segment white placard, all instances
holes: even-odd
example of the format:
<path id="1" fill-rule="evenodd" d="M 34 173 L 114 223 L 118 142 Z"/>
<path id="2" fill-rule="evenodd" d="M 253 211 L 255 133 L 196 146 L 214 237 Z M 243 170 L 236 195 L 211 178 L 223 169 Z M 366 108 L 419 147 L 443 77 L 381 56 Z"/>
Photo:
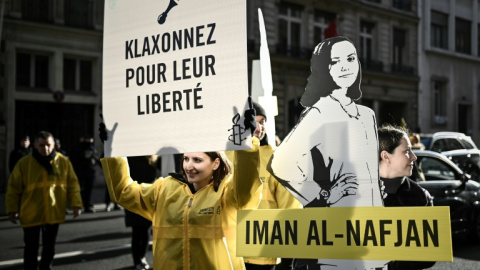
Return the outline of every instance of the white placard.
<path id="1" fill-rule="evenodd" d="M 105 6 L 103 62 L 103 109 L 104 119 L 108 129 L 117 124 L 111 143 L 111 156 L 130 156 L 225 150 L 251 149 L 250 131 L 245 131 L 243 124 L 243 113 L 248 107 L 248 81 L 246 29 L 246 1 L 230 0 L 225 1 L 205 0 L 200 1 L 150 0 L 135 1 L 119 0 L 107 0 Z"/>

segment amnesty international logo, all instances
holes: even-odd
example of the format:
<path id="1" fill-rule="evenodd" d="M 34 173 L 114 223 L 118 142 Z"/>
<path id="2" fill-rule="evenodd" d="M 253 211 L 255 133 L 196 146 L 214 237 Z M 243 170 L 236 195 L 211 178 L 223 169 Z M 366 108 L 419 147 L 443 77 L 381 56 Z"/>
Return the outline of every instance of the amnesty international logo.
<path id="1" fill-rule="evenodd" d="M 200 210 L 198 214 L 201 215 L 213 215 L 214 213 L 214 209 L 216 208 L 212 207 L 210 207 L 201 209 Z"/>

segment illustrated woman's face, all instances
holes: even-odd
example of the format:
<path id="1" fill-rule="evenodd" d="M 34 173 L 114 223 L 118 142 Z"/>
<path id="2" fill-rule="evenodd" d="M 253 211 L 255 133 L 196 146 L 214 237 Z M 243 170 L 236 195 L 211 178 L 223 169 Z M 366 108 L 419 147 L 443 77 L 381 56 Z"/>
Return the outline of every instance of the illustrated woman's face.
<path id="1" fill-rule="evenodd" d="M 183 160 L 183 167 L 189 183 L 193 184 L 196 190 L 198 190 L 203 187 L 209 184 L 212 179 L 213 172 L 217 169 L 220 163 L 218 158 L 213 161 L 211 159 L 208 155 L 203 152 L 199 152 L 197 153 L 185 153 Z"/>
<path id="2" fill-rule="evenodd" d="M 342 41 L 337 43 L 332 46 L 331 55 L 331 62 L 329 66 L 330 74 L 334 82 L 341 88 L 347 88 L 351 86 L 355 81 L 358 75 L 359 69 L 359 63 L 357 59 L 357 55 L 355 47 L 350 42 L 346 41 Z"/>
<path id="3" fill-rule="evenodd" d="M 398 177 L 411 176 L 414 162 L 417 158 L 413 152 L 412 153 L 411 144 L 406 134 L 401 140 L 400 145 L 395 148 L 393 154 L 388 154 L 390 163 L 388 168 L 389 172 L 389 178 L 394 178 Z"/>

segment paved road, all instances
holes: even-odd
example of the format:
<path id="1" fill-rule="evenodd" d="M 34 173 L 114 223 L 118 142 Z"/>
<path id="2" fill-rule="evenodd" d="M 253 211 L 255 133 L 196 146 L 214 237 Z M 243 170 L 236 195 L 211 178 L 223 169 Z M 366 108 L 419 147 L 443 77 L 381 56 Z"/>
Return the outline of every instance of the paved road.
<path id="1" fill-rule="evenodd" d="M 104 212 L 105 205 L 96 204 L 97 213 L 91 214 L 84 214 L 76 219 L 72 219 L 72 215 L 68 215 L 66 223 L 61 225 L 57 241 L 54 269 L 82 270 L 87 269 L 132 269 L 133 265 L 130 253 L 130 229 L 125 227 L 123 210 Z M 0 220 L 0 262 L 0 269 L 22 269 L 22 260 L 23 246 L 22 237 L 23 233 L 19 225 L 11 224 L 4 215 Z M 474 245 L 463 242 L 453 242 L 454 262 L 438 262 L 431 270 L 480 270 L 480 243 Z M 152 264 L 151 245 L 146 259 Z"/>
<path id="2" fill-rule="evenodd" d="M 104 212 L 104 205 L 97 205 L 98 212 L 93 214 L 83 214 L 75 220 L 72 215 L 67 216 L 67 222 L 61 225 L 57 239 L 56 252 L 54 263 L 54 269 L 83 269 L 133 269 L 133 264 L 130 253 L 130 228 L 125 227 L 124 222 L 124 214 L 123 210 Z M 0 269 L 22 269 L 23 244 L 22 239 L 23 233 L 20 227 L 11 223 L 3 216 L 0 220 L 0 241 L 2 245 L 0 249 Z M 152 264 L 151 245 L 148 253 L 147 260 Z"/>

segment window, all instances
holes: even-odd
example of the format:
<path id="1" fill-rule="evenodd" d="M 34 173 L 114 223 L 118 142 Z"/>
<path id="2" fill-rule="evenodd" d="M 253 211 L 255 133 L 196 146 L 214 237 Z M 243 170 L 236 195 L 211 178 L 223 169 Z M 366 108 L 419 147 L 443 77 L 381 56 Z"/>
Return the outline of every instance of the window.
<path id="1" fill-rule="evenodd" d="M 477 56 L 480 56 L 480 23 L 477 28 Z"/>
<path id="2" fill-rule="evenodd" d="M 45 55 L 38 55 L 26 53 L 18 52 L 16 55 L 16 83 L 17 87 L 48 89 L 49 75 L 49 57 Z"/>
<path id="3" fill-rule="evenodd" d="M 432 10 L 431 13 L 431 46 L 437 48 L 448 49 L 448 16 L 449 15 L 438 12 Z"/>
<path id="4" fill-rule="evenodd" d="M 446 122 L 447 118 L 446 117 L 446 83 L 441 81 L 433 81 L 433 92 L 434 102 L 433 106 L 434 112 L 434 123 L 442 125 L 447 123 Z"/>
<path id="5" fill-rule="evenodd" d="M 427 181 L 432 180 L 455 180 L 456 176 L 452 168 L 451 168 L 442 161 L 429 157 L 422 157 L 418 163 L 419 167 L 422 171 Z"/>
<path id="6" fill-rule="evenodd" d="M 278 25 L 279 29 L 278 32 L 279 36 L 278 45 L 278 52 L 283 53 L 287 55 L 297 55 L 300 53 L 301 27 L 302 7 L 297 5 L 282 3 L 280 7 L 279 21 Z"/>
<path id="7" fill-rule="evenodd" d="M 393 7 L 400 10 L 407 11 L 411 11 L 412 1 L 410 0 L 393 0 Z"/>
<path id="8" fill-rule="evenodd" d="M 461 53 L 470 54 L 471 52 L 471 25 L 470 21 L 459 18 L 456 18 L 455 25 L 455 49 L 456 51 Z"/>
<path id="9" fill-rule="evenodd" d="M 333 13 L 328 12 L 320 10 L 315 10 L 314 21 L 314 40 L 313 44 L 316 45 L 318 44 L 326 38 L 325 35 L 325 30 L 331 25 L 335 18 L 335 14 Z"/>
<path id="10" fill-rule="evenodd" d="M 394 29 L 393 32 L 393 61 L 394 65 L 400 67 L 405 64 L 403 63 L 405 62 L 403 59 L 404 55 L 406 55 L 405 49 L 406 41 L 406 31 L 404 30 L 398 29 Z"/>
<path id="11" fill-rule="evenodd" d="M 82 60 L 70 58 L 65 58 L 63 62 L 63 80 L 64 90 L 88 92 L 92 92 L 92 61 L 88 60 Z"/>
<path id="12" fill-rule="evenodd" d="M 93 27 L 93 0 L 76 0 L 74 1 L 65 1 L 65 8 L 64 12 L 65 14 L 65 25 L 78 27 L 89 28 Z"/>
<path id="13" fill-rule="evenodd" d="M 47 22 L 53 22 L 53 0 L 22 0 L 22 16 L 24 19 L 36 21 Z"/>
<path id="14" fill-rule="evenodd" d="M 360 55 L 362 59 L 362 62 L 369 63 L 372 59 L 372 55 L 373 47 L 372 49 L 373 43 L 373 34 L 374 24 L 370 22 L 361 21 L 360 26 Z"/>

